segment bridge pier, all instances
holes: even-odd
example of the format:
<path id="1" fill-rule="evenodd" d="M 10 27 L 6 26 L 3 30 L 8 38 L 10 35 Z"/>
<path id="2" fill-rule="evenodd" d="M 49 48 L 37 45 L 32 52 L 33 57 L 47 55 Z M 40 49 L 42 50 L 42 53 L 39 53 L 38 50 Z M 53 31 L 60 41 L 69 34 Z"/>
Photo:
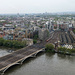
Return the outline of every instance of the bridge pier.
<path id="1" fill-rule="evenodd" d="M 4 75 L 4 72 L 0 72 L 0 75 Z"/>
<path id="2" fill-rule="evenodd" d="M 32 57 L 36 57 L 36 55 L 40 52 L 45 52 L 45 49 L 42 49 L 42 50 L 30 56 Z"/>
<path id="3" fill-rule="evenodd" d="M 0 75 L 2 75 L 6 72 L 5 71 L 10 67 L 3 69 L 5 70 L 0 71 Z"/>
<path id="4" fill-rule="evenodd" d="M 37 53 L 36 53 L 32 55 L 30 56 L 32 57 L 36 57 Z"/>
<path id="5" fill-rule="evenodd" d="M 20 63 L 16 63 L 12 65 L 8 67 L 7 67 L 4 69 L 0 71 L 0 75 L 3 75 L 7 69 L 8 69 L 12 66 Z"/>
<path id="6" fill-rule="evenodd" d="M 45 48 L 43 48 L 42 52 L 45 52 Z"/>
<path id="7" fill-rule="evenodd" d="M 18 63 L 22 65 L 22 63 L 27 59 L 24 59 L 19 62 Z"/>

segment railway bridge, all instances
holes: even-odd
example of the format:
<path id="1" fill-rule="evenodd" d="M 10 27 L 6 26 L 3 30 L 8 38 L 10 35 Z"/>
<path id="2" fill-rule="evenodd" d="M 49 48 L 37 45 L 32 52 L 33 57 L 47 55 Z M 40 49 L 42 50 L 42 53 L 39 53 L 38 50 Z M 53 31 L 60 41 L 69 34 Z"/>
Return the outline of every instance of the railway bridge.
<path id="1" fill-rule="evenodd" d="M 38 53 L 45 50 L 44 47 L 45 46 L 39 45 L 41 46 L 37 46 L 40 44 L 36 44 L 36 45 L 29 46 L 25 48 L 23 48 L 12 53 L 4 56 L 2 57 L 0 57 L 0 75 L 3 75 L 6 70 L 12 66 L 18 64 L 22 64 L 24 62 L 22 61 L 26 61 L 24 60 L 30 57 L 35 57 L 37 54 Z"/>

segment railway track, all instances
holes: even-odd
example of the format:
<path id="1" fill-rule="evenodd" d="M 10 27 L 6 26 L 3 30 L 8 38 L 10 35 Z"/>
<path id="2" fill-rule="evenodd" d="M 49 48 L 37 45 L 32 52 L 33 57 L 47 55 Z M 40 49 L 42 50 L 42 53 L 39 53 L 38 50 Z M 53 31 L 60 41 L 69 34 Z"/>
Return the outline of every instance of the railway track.
<path id="1" fill-rule="evenodd" d="M 48 43 L 53 43 L 54 44 L 56 42 L 60 41 L 60 44 L 68 44 L 72 45 L 73 44 L 75 40 L 73 38 L 70 34 L 69 32 L 61 31 L 58 31 L 54 32 L 54 33 L 50 39 L 49 38 Z"/>
<path id="2" fill-rule="evenodd" d="M 51 43 L 56 44 L 54 43 L 59 41 L 59 33 L 61 32 L 58 31 L 54 32 L 54 33 L 47 43 Z"/>

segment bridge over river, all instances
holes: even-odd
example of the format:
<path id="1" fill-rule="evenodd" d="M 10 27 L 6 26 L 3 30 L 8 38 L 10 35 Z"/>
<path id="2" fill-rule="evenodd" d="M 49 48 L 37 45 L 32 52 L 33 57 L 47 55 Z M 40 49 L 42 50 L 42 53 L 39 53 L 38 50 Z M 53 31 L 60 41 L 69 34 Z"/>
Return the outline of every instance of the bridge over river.
<path id="1" fill-rule="evenodd" d="M 40 51 L 44 51 L 44 45 L 40 44 L 34 44 L 36 45 L 29 46 L 25 48 L 23 48 L 12 53 L 4 56 L 2 57 L 0 57 L 0 74 L 4 74 L 5 71 L 12 66 L 18 64 L 22 64 L 24 60 L 30 57 L 35 57 L 37 53 L 42 52 Z"/>

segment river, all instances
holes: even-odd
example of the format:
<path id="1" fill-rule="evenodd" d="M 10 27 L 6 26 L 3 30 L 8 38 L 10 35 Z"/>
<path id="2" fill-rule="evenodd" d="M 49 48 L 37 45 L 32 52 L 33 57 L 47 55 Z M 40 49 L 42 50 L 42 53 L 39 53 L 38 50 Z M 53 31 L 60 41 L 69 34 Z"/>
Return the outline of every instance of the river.
<path id="1" fill-rule="evenodd" d="M 58 54 L 56 53 L 57 54 L 45 53 L 40 53 L 34 58 L 30 58 L 25 60 L 22 65 L 18 65 L 11 67 L 6 71 L 4 75 L 75 75 L 75 56 L 71 56 Z M 8 51 L 7 50 L 3 50 L 3 53 L 1 49 L 0 48 L 0 57 L 2 54 L 1 53 L 9 54 L 8 53 Z"/>

